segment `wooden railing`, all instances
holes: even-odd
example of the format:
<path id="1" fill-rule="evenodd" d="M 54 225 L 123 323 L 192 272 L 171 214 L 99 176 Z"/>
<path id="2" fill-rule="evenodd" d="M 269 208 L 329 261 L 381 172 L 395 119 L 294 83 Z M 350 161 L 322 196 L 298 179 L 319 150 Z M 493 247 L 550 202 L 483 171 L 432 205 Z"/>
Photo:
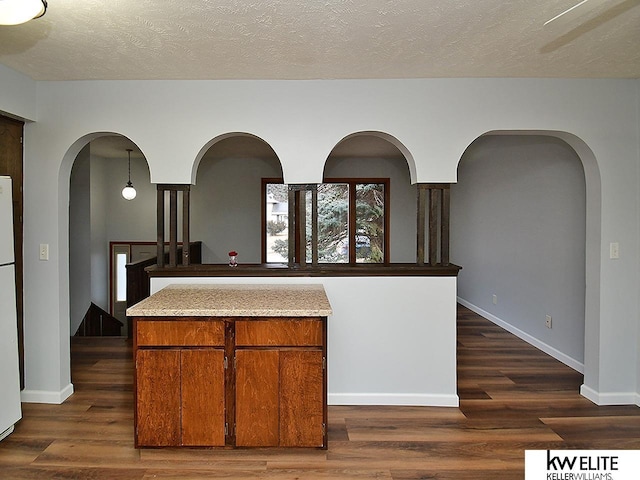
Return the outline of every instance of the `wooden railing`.
<path id="1" fill-rule="evenodd" d="M 137 303 L 150 295 L 150 279 L 146 270 L 148 267 L 155 266 L 159 263 L 157 257 L 152 257 L 137 262 L 133 262 L 126 265 L 127 279 L 127 285 L 126 302 L 127 308 Z M 189 254 L 190 261 L 195 264 L 200 264 L 202 256 L 202 242 L 199 241 L 190 243 Z M 170 252 L 165 252 L 162 259 L 162 263 L 166 265 L 169 261 Z M 132 338 L 131 322 L 128 322 L 128 337 Z M 182 245 L 178 249 L 178 256 L 182 256 Z"/>
<path id="2" fill-rule="evenodd" d="M 118 336 L 122 335 L 122 331 L 123 323 L 98 306 L 93 303 L 92 302 L 80 325 L 74 336 Z"/>

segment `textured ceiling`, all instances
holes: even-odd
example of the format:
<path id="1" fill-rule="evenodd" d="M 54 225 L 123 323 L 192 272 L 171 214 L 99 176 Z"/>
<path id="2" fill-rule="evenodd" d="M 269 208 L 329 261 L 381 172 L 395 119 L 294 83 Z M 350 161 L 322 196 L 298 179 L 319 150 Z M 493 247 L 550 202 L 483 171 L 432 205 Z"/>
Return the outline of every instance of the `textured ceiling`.
<path id="1" fill-rule="evenodd" d="M 0 63 L 38 80 L 133 79 L 291 79 L 477 77 L 601 77 L 640 78 L 640 0 L 591 0 L 574 15 L 543 28 L 542 23 L 578 2 L 574 0 L 158 0 L 49 0 L 49 9 L 44 17 L 19 26 L 0 26 Z"/>

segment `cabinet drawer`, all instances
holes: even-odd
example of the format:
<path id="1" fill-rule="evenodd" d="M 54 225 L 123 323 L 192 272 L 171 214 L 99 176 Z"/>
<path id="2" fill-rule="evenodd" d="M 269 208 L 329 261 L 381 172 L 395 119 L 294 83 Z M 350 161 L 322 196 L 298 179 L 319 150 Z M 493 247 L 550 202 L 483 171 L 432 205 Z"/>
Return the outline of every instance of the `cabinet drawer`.
<path id="1" fill-rule="evenodd" d="M 237 320 L 235 321 L 236 335 L 236 346 L 323 346 L 323 321 L 316 318 L 307 320 L 295 319 Z"/>
<path id="2" fill-rule="evenodd" d="M 136 323 L 136 337 L 138 346 L 225 346 L 225 332 L 224 321 L 214 320 L 190 320 L 180 321 L 140 320 L 138 319 Z"/>

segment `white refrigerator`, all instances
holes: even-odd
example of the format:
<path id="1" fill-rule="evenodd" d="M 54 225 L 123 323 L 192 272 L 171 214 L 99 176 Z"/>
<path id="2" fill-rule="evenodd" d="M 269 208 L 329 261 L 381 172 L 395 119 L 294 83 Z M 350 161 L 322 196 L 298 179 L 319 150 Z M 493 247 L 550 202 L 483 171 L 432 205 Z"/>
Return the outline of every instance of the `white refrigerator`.
<path id="1" fill-rule="evenodd" d="M 20 398 L 20 383 L 19 378 L 17 332 L 17 308 L 15 286 L 15 271 L 13 225 L 12 184 L 10 177 L 0 176 L 0 441 L 13 432 L 15 423 L 22 418 Z"/>

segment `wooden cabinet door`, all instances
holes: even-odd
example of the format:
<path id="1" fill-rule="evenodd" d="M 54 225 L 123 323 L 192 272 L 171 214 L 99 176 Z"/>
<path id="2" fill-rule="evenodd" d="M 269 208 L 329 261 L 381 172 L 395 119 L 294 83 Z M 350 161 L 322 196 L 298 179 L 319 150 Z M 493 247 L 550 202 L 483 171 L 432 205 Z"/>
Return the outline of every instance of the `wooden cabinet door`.
<path id="1" fill-rule="evenodd" d="M 136 350 L 136 446 L 175 446 L 180 445 L 180 404 L 181 400 L 180 389 L 180 350 Z"/>
<path id="2" fill-rule="evenodd" d="M 319 351 L 305 351 L 288 350 L 280 352 L 280 446 L 320 447 L 324 445 L 324 401 L 323 353 Z"/>
<path id="3" fill-rule="evenodd" d="M 236 355 L 236 446 L 277 446 L 279 442 L 279 352 L 275 350 L 237 350 Z"/>
<path id="4" fill-rule="evenodd" d="M 225 393 L 224 358 L 224 350 L 204 349 L 188 350 L 181 350 L 182 435 L 182 445 L 189 446 L 225 446 L 225 407 L 224 403 Z"/>
<path id="5" fill-rule="evenodd" d="M 236 351 L 236 446 L 297 446 L 320 447 L 324 445 L 323 423 L 324 419 L 324 391 L 323 352 L 314 350 L 277 349 L 259 350 L 248 349 Z"/>

